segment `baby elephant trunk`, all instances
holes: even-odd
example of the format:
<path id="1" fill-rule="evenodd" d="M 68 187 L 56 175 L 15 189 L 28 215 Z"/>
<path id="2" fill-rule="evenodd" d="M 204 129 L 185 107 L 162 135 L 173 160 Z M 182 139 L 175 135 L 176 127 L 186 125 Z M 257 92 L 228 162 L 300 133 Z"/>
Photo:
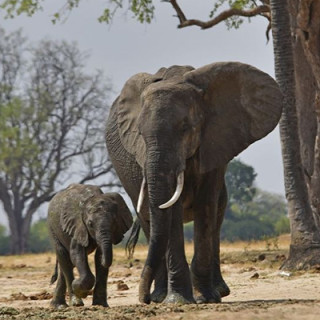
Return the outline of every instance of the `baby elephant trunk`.
<path id="1" fill-rule="evenodd" d="M 112 243 L 111 232 L 107 231 L 103 232 L 101 232 L 101 233 L 97 239 L 98 247 L 100 248 L 101 254 L 101 265 L 106 268 L 109 268 L 112 263 L 113 254 L 112 249 Z"/>

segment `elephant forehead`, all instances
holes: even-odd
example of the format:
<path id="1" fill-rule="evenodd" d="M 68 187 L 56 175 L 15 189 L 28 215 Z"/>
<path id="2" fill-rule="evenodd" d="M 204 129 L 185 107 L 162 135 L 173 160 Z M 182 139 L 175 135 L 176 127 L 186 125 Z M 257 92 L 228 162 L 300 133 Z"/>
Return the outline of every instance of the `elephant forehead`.
<path id="1" fill-rule="evenodd" d="M 179 108 L 180 106 L 182 112 L 188 106 L 196 102 L 196 93 L 193 87 L 187 84 L 183 83 L 171 83 L 173 82 L 150 85 L 143 93 L 142 97 L 142 101 L 144 110 L 148 112 L 148 110 L 162 113 L 163 112 L 170 112 L 169 109 L 176 113 L 176 116 L 178 116 Z"/>

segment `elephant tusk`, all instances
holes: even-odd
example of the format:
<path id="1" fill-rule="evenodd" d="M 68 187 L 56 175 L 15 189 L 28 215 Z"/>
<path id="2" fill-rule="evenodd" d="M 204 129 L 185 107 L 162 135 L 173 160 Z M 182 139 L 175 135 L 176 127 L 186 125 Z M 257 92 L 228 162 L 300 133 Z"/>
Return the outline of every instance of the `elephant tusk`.
<path id="1" fill-rule="evenodd" d="M 183 171 L 178 175 L 177 182 L 177 186 L 174 194 L 171 199 L 167 202 L 159 206 L 160 209 L 165 209 L 170 207 L 174 204 L 176 203 L 180 196 L 182 192 L 184 183 L 184 173 Z"/>
<path id="2" fill-rule="evenodd" d="M 137 213 L 141 213 L 140 212 L 143 202 L 144 198 L 144 194 L 145 184 L 146 182 L 144 177 L 142 182 L 140 191 L 138 200 L 137 205 Z"/>

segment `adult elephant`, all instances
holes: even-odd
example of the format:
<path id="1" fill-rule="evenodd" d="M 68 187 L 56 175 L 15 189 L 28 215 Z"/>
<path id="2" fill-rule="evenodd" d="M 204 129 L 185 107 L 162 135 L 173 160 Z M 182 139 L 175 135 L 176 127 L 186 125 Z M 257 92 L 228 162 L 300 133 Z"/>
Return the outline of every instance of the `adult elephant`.
<path id="1" fill-rule="evenodd" d="M 106 138 L 109 154 L 121 181 L 137 210 L 142 227 L 149 241 L 148 255 L 141 277 L 139 291 L 139 301 L 148 304 L 151 300 L 158 301 L 185 303 L 200 302 L 218 302 L 230 292 L 221 275 L 219 255 L 219 235 L 227 199 L 227 194 L 224 178 L 226 167 L 229 161 L 252 143 L 262 138 L 274 129 L 280 118 L 282 106 L 282 97 L 277 84 L 269 75 L 251 66 L 235 62 L 223 62 L 208 65 L 198 69 L 187 66 L 175 66 L 160 69 L 156 74 L 140 73 L 135 75 L 128 80 L 113 105 L 107 123 Z M 191 265 L 191 277 L 184 251 L 183 223 L 194 219 L 194 255 Z M 150 295 L 151 284 L 155 280 L 155 291 Z"/>

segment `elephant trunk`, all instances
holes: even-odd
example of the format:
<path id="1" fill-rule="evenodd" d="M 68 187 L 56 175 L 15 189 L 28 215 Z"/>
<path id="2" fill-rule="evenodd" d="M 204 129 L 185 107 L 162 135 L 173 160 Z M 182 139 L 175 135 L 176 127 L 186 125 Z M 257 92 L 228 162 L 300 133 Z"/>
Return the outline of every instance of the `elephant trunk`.
<path id="1" fill-rule="evenodd" d="M 106 268 L 108 268 L 111 266 L 113 257 L 112 244 L 111 232 L 108 230 L 102 230 L 97 237 L 97 243 L 101 251 L 101 265 Z"/>
<path id="2" fill-rule="evenodd" d="M 147 153 L 148 155 L 146 166 L 146 177 L 148 188 L 148 192 L 150 208 L 150 228 L 151 232 L 150 237 L 148 254 L 145 266 L 142 273 L 139 291 L 139 298 L 142 303 L 150 303 L 150 288 L 158 268 L 162 264 L 166 254 L 171 226 L 172 208 L 160 209 L 159 206 L 167 201 L 171 198 L 174 191 L 176 177 L 169 165 L 168 166 L 169 161 L 167 159 L 163 159 L 163 154 L 167 154 L 165 152 L 156 150 L 153 151 L 149 149 Z"/>

